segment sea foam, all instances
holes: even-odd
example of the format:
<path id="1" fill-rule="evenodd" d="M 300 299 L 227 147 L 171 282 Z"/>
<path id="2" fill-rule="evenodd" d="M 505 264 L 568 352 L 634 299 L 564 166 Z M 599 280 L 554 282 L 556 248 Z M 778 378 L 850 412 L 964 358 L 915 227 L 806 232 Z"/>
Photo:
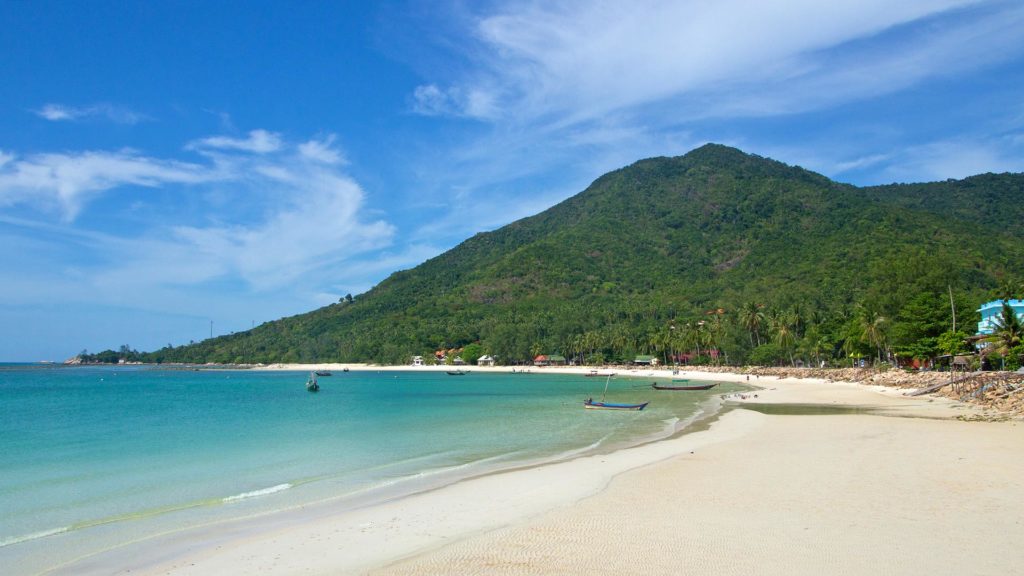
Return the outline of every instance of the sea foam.
<path id="1" fill-rule="evenodd" d="M 41 531 L 25 535 L 8 538 L 0 540 L 0 548 L 20 543 L 66 532 L 67 532 L 72 528 L 69 526 L 65 526 L 63 527 Z"/>
<path id="2" fill-rule="evenodd" d="M 228 503 L 250 498 L 268 495 L 290 489 L 293 485 L 290 483 L 285 483 L 258 490 L 246 492 L 226 497 L 222 499 L 222 502 Z"/>

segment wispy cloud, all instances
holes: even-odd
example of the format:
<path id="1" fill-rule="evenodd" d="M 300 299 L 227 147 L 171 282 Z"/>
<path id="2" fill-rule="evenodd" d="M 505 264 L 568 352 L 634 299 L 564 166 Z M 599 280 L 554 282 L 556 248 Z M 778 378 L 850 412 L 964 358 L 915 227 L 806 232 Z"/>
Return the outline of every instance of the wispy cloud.
<path id="1" fill-rule="evenodd" d="M 828 86 L 830 100 L 861 97 L 866 93 L 896 90 L 929 75 L 946 73 L 951 65 L 975 65 L 1004 57 L 1007 49 L 1020 51 L 1022 9 L 1007 3 L 974 14 L 963 10 L 983 3 L 976 0 L 918 0 L 894 4 L 886 0 L 843 0 L 825 3 L 807 0 L 691 2 L 645 1 L 628 4 L 579 1 L 556 3 L 512 3 L 478 20 L 474 34 L 484 46 L 476 69 L 450 85 L 425 84 L 414 90 L 415 110 L 427 114 L 449 114 L 520 121 L 579 123 L 638 106 L 686 97 L 686 115 L 708 114 L 708 107 L 731 114 L 743 110 L 752 114 L 790 112 L 796 107 L 812 105 L 802 85 Z M 772 86 L 776 100 L 790 98 L 773 106 L 750 107 L 745 91 L 757 86 Z M 928 30 L 887 41 L 886 32 L 919 24 L 927 25 Z"/>
<path id="2" fill-rule="evenodd" d="M 884 169 L 885 181 L 908 182 L 915 182 L 923 180 L 940 180 L 950 178 L 960 178 L 988 172 L 1001 172 L 1018 171 L 1024 163 L 1024 146 L 1014 143 L 1009 139 L 994 140 L 984 139 L 953 138 L 934 141 L 921 145 L 908 147 L 895 152 L 893 159 Z"/>
<path id="3" fill-rule="evenodd" d="M 38 116 L 51 121 L 75 121 L 93 118 L 102 118 L 120 124 L 135 124 L 150 119 L 148 116 L 125 108 L 107 104 L 98 104 L 87 106 L 73 106 L 50 103 L 35 111 Z"/>
<path id="4" fill-rule="evenodd" d="M 194 184 L 217 179 L 219 175 L 205 166 L 173 160 L 147 157 L 130 150 L 116 151 L 89 151 L 70 153 L 43 153 L 20 158 L 10 154 L 4 154 L 0 166 L 0 206 L 26 203 L 59 209 L 65 221 L 74 220 L 84 203 L 98 193 L 122 186 L 131 185 L 153 188 L 171 183 Z"/>
<path id="5" fill-rule="evenodd" d="M 434 84 L 416 86 L 413 93 L 413 112 L 429 116 L 460 116 L 479 119 L 495 119 L 499 117 L 497 97 L 489 90 L 479 87 L 468 88 L 453 86 L 443 89 Z"/>
<path id="6" fill-rule="evenodd" d="M 125 292 L 147 294 L 166 286 L 194 286 L 217 281 L 239 281 L 256 291 L 279 290 L 315 271 L 321 271 L 308 285 L 311 293 L 325 286 L 324 273 L 331 279 L 342 262 L 351 262 L 391 244 L 395 231 L 391 223 L 364 217 L 365 193 L 357 182 L 340 170 L 342 156 L 330 136 L 294 144 L 262 131 L 253 131 L 249 139 L 226 144 L 235 153 L 228 162 L 216 157 L 193 163 L 144 156 L 132 151 L 43 154 L 0 162 L 0 206 L 20 204 L 27 208 L 43 208 L 58 203 L 63 209 L 64 223 L 49 230 L 37 225 L 36 229 L 60 235 L 61 241 L 79 244 L 94 257 L 77 283 L 94 286 L 97 294 L 123 294 L 130 300 L 138 299 Z M 154 212 L 167 214 L 162 221 L 145 221 L 140 228 L 116 234 L 73 233 L 75 216 L 89 202 L 105 194 L 128 193 L 135 187 L 160 190 L 165 199 L 150 201 Z M 228 211 L 211 210 L 207 223 L 190 211 L 183 222 L 175 223 L 166 196 L 197 199 L 205 196 L 195 194 L 196 189 L 213 191 L 220 204 L 233 203 L 240 209 Z M 206 138 L 204 146 L 225 144 L 225 139 Z M 138 203 L 147 204 L 144 196 Z"/>
<path id="7" fill-rule="evenodd" d="M 326 164 L 341 164 L 345 163 L 345 158 L 334 146 L 336 135 L 330 134 L 320 139 L 313 139 L 303 143 L 298 146 L 299 153 L 307 159 Z"/>
<path id="8" fill-rule="evenodd" d="M 264 154 L 279 151 L 282 146 L 282 140 L 279 134 L 258 129 L 250 131 L 247 138 L 238 138 L 226 136 L 213 136 L 194 141 L 188 144 L 187 148 L 195 150 L 213 149 L 218 150 L 229 150 Z"/>

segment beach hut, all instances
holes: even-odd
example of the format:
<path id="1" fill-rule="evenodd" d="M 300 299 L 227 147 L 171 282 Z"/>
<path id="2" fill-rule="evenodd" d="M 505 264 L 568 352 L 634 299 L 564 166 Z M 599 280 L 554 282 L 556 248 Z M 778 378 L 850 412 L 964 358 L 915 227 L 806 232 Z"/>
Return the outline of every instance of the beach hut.
<path id="1" fill-rule="evenodd" d="M 412 365 L 415 366 L 422 366 L 424 365 L 423 358 L 422 356 L 414 356 L 412 359 Z"/>
<path id="2" fill-rule="evenodd" d="M 636 355 L 633 362 L 636 365 L 652 366 L 657 365 L 657 359 L 655 356 L 647 355 Z"/>
<path id="3" fill-rule="evenodd" d="M 493 356 L 487 355 L 482 355 L 477 360 L 477 366 L 495 366 L 495 360 Z"/>
<path id="4" fill-rule="evenodd" d="M 563 366 L 567 363 L 565 357 L 560 355 L 538 355 L 534 360 L 534 366 Z"/>

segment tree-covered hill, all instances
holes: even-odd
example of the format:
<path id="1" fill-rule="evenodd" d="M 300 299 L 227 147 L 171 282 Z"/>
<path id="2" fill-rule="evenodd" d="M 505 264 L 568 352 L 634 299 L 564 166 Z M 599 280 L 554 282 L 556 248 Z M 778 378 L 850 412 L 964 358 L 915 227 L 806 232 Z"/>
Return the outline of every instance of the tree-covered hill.
<path id="1" fill-rule="evenodd" d="M 988 174 L 957 181 L 862 188 L 836 183 L 819 174 L 711 143 L 680 157 L 647 159 L 602 176 L 581 193 L 540 214 L 476 236 L 413 269 L 395 273 L 359 298 L 265 324 L 249 331 L 147 354 L 148 361 L 282 362 L 373 361 L 405 364 L 411 356 L 475 343 L 504 362 L 523 361 L 541 352 L 603 360 L 627 359 L 636 353 L 696 352 L 714 347 L 733 361 L 840 358 L 896 352 L 921 357 L 935 352 L 950 323 L 949 290 L 957 301 L 959 325 L 970 331 L 976 305 L 1021 275 L 1024 250 L 1024 174 Z M 873 319 L 885 338 L 866 336 Z"/>

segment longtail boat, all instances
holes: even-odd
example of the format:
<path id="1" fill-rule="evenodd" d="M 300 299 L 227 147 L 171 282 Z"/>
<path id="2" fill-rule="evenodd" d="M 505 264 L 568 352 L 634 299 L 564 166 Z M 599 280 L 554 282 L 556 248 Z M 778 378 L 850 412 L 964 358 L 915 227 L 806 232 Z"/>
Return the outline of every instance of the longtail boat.
<path id="1" fill-rule="evenodd" d="M 312 392 L 319 392 L 319 386 L 315 372 L 311 372 L 309 378 L 306 383 L 306 387 L 307 391 Z"/>
<path id="2" fill-rule="evenodd" d="M 600 402 L 595 402 L 592 398 L 588 398 L 584 403 L 584 409 L 626 410 L 638 411 L 642 410 L 647 406 L 649 402 L 637 404 L 610 403 L 605 402 L 605 398 L 610 380 L 612 376 L 608 375 L 602 396 Z"/>
<path id="3" fill-rule="evenodd" d="M 639 411 L 644 409 L 649 403 L 648 401 L 640 404 L 626 404 L 602 402 L 596 402 L 591 399 L 589 399 L 584 402 L 584 409 L 629 410 Z"/>
<path id="4" fill-rule="evenodd" d="M 652 383 L 652 388 L 658 390 L 694 391 L 707 390 L 717 386 L 717 383 L 696 385 L 676 386 L 659 385 L 658 383 Z"/>

